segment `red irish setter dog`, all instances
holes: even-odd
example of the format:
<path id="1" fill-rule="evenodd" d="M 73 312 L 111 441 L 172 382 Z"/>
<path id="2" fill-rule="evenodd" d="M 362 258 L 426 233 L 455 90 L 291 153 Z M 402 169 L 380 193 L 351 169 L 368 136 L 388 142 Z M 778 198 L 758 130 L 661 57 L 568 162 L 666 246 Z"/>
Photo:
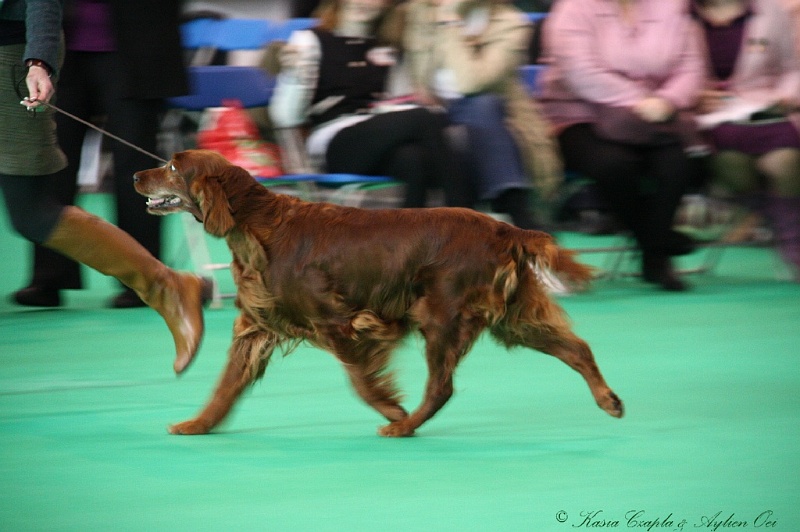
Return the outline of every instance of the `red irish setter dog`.
<path id="1" fill-rule="evenodd" d="M 135 190 L 148 198 L 148 211 L 156 215 L 188 210 L 211 235 L 225 238 L 233 255 L 232 270 L 238 290 L 236 304 L 240 312 L 235 322 L 228 362 L 210 402 L 195 418 L 169 427 L 173 434 L 200 434 L 209 432 L 223 420 L 244 390 L 262 376 L 276 347 L 286 353 L 303 341 L 333 353 L 340 360 L 359 396 L 391 422 L 378 430 L 382 436 L 408 436 L 440 410 L 453 394 L 453 371 L 485 328 L 505 347 L 524 346 L 555 356 L 584 376 L 598 406 L 614 417 L 623 416 L 623 403 L 607 385 L 587 344 L 573 334 L 562 309 L 549 297 L 537 273 L 548 269 L 569 283 L 584 284 L 591 277 L 590 269 L 574 261 L 570 252 L 557 247 L 547 233 L 523 230 L 472 210 L 451 208 L 371 210 L 308 202 L 269 191 L 246 172 L 214 152 L 198 150 L 178 153 L 165 166 L 136 173 Z M 402 407 L 388 364 L 392 353 L 404 337 L 416 329 L 423 335 L 429 376 L 421 405 L 410 414 Z"/>

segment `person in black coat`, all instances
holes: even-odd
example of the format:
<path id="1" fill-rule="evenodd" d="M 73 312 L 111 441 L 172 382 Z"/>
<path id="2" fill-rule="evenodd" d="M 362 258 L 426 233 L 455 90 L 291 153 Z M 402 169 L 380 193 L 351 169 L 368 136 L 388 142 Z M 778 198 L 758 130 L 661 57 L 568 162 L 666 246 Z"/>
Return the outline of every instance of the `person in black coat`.
<path id="1" fill-rule="evenodd" d="M 159 122 L 165 98 L 187 94 L 188 84 L 179 31 L 181 0 L 67 0 L 65 4 L 64 29 L 67 51 L 57 88 L 57 106 L 86 120 L 105 117 L 104 126 L 108 131 L 152 153 L 156 151 Z M 113 190 L 116 200 L 117 225 L 130 234 L 158 259 L 161 253 L 160 218 L 147 214 L 141 197 L 133 190 L 132 177 L 136 171 L 152 167 L 155 163 L 150 157 L 111 139 L 105 141 L 113 156 Z M 37 245 L 35 249 L 32 279 L 29 285 L 13 295 L 16 303 L 33 306 L 60 306 L 60 290 L 81 288 L 79 265 L 59 254 Z M 75 198 L 80 157 L 86 126 L 62 114 L 56 114 L 58 140 L 68 160 L 68 166 L 55 177 L 53 192 L 66 204 L 72 204 Z M 127 288 L 112 301 L 111 307 L 120 308 L 145 305 L 135 293 Z"/>

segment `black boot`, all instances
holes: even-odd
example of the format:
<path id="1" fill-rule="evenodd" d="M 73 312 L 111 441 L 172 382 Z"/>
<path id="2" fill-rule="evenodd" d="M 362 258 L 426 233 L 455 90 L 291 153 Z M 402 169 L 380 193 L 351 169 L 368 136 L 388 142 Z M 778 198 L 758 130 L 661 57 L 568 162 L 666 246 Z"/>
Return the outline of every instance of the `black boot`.
<path id="1" fill-rule="evenodd" d="M 667 235 L 665 243 L 665 250 L 672 256 L 688 255 L 692 253 L 696 250 L 697 244 L 694 239 L 684 233 L 674 230 L 670 230 Z"/>
<path id="2" fill-rule="evenodd" d="M 659 285 L 663 289 L 669 291 L 684 291 L 689 288 L 687 284 L 681 280 L 672 267 L 670 258 L 662 253 L 644 252 L 642 256 L 642 277 L 646 282 Z"/>
<path id="3" fill-rule="evenodd" d="M 33 254 L 33 266 L 31 280 L 28 285 L 13 294 L 13 301 L 20 305 L 35 307 L 58 307 L 62 305 L 61 290 L 82 288 L 80 265 L 62 254 L 37 244 L 32 246 Z"/>
<path id="4" fill-rule="evenodd" d="M 49 287 L 32 283 L 28 286 L 19 290 L 13 294 L 13 299 L 18 305 L 34 307 L 45 307 L 49 308 L 61 306 L 62 303 L 59 289 Z"/>

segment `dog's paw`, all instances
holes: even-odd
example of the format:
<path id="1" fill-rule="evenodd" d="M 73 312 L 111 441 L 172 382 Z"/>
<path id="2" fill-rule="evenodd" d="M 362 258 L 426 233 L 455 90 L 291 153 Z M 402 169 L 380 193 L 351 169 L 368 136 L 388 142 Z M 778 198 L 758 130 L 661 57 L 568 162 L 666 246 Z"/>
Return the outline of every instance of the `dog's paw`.
<path id="1" fill-rule="evenodd" d="M 175 435 L 194 435 L 205 434 L 209 432 L 209 428 L 204 424 L 201 423 L 196 420 L 190 420 L 169 426 L 168 429 L 169 433 Z"/>
<path id="2" fill-rule="evenodd" d="M 409 437 L 414 435 L 414 428 L 408 427 L 407 424 L 402 421 L 396 421 L 379 428 L 378 433 L 380 436 L 389 437 Z"/>
<path id="3" fill-rule="evenodd" d="M 597 404 L 610 415 L 616 418 L 621 418 L 624 414 L 624 406 L 622 401 L 613 391 L 609 391 L 605 398 Z"/>

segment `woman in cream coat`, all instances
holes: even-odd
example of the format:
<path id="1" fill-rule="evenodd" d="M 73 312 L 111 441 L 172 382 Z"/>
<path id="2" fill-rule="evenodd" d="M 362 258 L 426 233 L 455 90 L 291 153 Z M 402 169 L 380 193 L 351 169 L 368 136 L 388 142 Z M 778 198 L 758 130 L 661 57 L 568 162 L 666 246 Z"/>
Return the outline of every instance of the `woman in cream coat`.
<path id="1" fill-rule="evenodd" d="M 560 158 L 546 122 L 524 87 L 517 68 L 526 61 L 531 28 L 526 15 L 503 0 L 412 0 L 409 5 L 404 47 L 405 59 L 414 89 L 423 102 L 441 104 L 447 109 L 451 122 L 467 126 L 468 149 L 475 175 L 478 199 L 491 201 L 493 210 L 509 214 L 516 225 L 531 228 L 536 225 L 529 210 L 531 205 L 530 184 L 534 185 L 540 200 L 552 199 L 563 177 Z"/>

